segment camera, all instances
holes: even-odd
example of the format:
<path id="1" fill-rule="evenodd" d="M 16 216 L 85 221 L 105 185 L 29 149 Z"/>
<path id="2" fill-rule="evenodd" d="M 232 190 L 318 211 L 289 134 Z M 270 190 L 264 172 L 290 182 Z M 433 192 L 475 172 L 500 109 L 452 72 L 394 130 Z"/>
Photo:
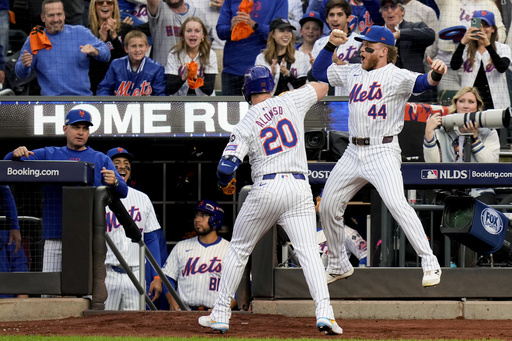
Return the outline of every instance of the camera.
<path id="1" fill-rule="evenodd" d="M 458 127 L 464 126 L 465 122 L 470 121 L 476 122 L 480 128 L 484 127 L 497 129 L 502 128 L 508 128 L 510 121 L 510 107 L 505 109 L 493 109 L 468 113 L 456 113 L 445 116 L 443 116 L 441 125 L 447 130 L 452 130 Z"/>
<path id="2" fill-rule="evenodd" d="M 308 160 L 315 160 L 320 159 L 321 153 L 329 149 L 328 138 L 328 132 L 324 130 L 319 130 L 315 131 L 305 132 L 305 146 Z"/>

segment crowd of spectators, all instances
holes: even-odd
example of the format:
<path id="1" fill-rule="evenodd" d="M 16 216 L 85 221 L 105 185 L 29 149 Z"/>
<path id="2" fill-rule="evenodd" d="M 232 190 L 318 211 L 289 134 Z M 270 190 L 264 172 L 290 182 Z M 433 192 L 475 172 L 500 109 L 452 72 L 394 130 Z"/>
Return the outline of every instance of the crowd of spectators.
<path id="1" fill-rule="evenodd" d="M 507 33 L 510 27 L 512 6 L 509 1 L 477 0 L 472 2 L 439 0 L 293 0 L 281 1 L 259 0 L 54 0 L 35 1 L 31 4 L 28 15 L 22 15 L 18 8 L 9 8 L 9 1 L 1 0 L 0 5 L 0 40 L 4 55 L 18 53 L 10 40 L 17 36 L 14 31 L 24 30 L 27 37 L 21 49 L 15 72 L 18 78 L 29 77 L 34 70 L 43 95 L 95 95 L 99 83 L 103 80 L 112 61 L 127 56 L 124 38 L 131 29 L 145 32 L 149 43 L 146 55 L 164 68 L 167 80 L 165 92 L 150 95 L 240 95 L 244 73 L 251 65 L 260 64 L 274 69 L 277 93 L 300 86 L 303 82 L 293 65 L 294 59 L 302 60 L 304 53 L 309 60 L 308 72 L 316 56 L 325 43 L 326 35 L 333 29 L 342 29 L 352 38 L 365 33 L 372 24 L 387 26 L 394 34 L 398 51 L 397 67 L 421 73 L 428 67 L 427 56 L 440 59 L 449 65 L 449 71 L 439 86 L 439 91 L 411 97 L 412 102 L 438 103 L 446 91 L 455 92 L 463 86 L 477 86 L 484 97 L 485 109 L 490 108 L 483 89 L 491 84 L 469 84 L 467 78 L 472 79 L 461 65 L 471 58 L 490 62 L 483 69 L 496 70 L 502 75 L 499 82 L 500 94 L 492 93 L 492 97 L 510 97 L 506 89 L 511 87 L 512 68 L 483 55 L 487 43 L 494 49 L 496 45 L 502 50 L 509 50 L 512 40 Z M 482 53 L 462 55 L 461 40 L 471 25 L 474 13 L 480 11 L 491 14 L 495 34 L 492 40 L 481 41 Z M 289 51 L 286 56 L 271 56 L 272 45 L 278 42 L 269 38 L 276 33 L 271 29 L 271 23 L 278 18 L 290 28 L 294 48 L 300 52 L 295 59 Z M 353 39 L 339 48 L 334 63 L 359 63 L 359 44 Z M 182 25 L 191 17 L 202 28 L 197 43 L 200 49 L 196 51 L 194 38 L 188 39 Z M 191 61 L 198 64 L 195 78 L 201 78 L 204 84 L 200 88 L 188 76 L 188 65 Z M 59 9 L 59 20 L 49 19 L 45 7 Z M 63 66 L 80 76 L 70 78 L 62 72 Z M 130 88 L 124 95 L 149 95 Z M 37 44 L 30 34 L 32 30 L 43 44 Z M 273 60 L 279 60 L 278 67 L 273 66 Z M 348 95 L 335 90 L 334 95 Z M 481 75 L 476 82 L 486 79 Z M 281 66 L 283 59 L 288 66 Z M 12 34 L 9 38 L 9 22 Z M 457 59 L 451 60 L 455 52 Z M 36 29 L 37 24 L 45 27 Z"/>

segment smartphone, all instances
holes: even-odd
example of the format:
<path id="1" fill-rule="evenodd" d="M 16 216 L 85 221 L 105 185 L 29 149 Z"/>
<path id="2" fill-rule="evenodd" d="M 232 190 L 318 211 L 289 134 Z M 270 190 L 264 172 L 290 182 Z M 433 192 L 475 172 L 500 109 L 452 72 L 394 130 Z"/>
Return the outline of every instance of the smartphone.
<path id="1" fill-rule="evenodd" d="M 480 28 L 481 26 L 481 20 L 483 19 L 479 18 L 472 18 L 471 21 L 471 27 L 473 27 Z"/>

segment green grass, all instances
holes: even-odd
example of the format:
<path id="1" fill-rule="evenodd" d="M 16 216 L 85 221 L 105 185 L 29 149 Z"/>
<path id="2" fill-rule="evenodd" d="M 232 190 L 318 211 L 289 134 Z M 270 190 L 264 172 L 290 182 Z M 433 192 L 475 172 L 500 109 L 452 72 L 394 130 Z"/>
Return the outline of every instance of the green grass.
<path id="1" fill-rule="evenodd" d="M 204 341 L 210 339 L 218 339 L 214 337 L 194 337 L 190 338 L 168 337 L 118 337 L 96 336 L 20 336 L 11 335 L 5 336 L 0 335 L 0 339 L 3 341 L 52 341 L 122 341 L 180 341 L 184 340 L 189 341 Z M 229 338 L 230 341 L 268 341 L 272 340 L 276 341 L 285 340 L 292 340 L 290 339 L 283 339 L 267 338 L 263 339 L 247 338 Z M 298 339 L 294 338 L 293 340 L 316 341 L 326 341 L 326 339 L 305 339 L 307 338 Z M 224 338 L 223 336 L 218 338 Z M 348 341 L 346 338 L 344 341 Z M 406 341 L 405 339 L 400 341 Z M 429 340 L 421 340 L 425 341 Z"/>
<path id="2" fill-rule="evenodd" d="M 3 341 L 49 341 L 97 341 L 155 341 L 179 341 L 183 340 L 190 341 L 204 341 L 210 339 L 216 339 L 218 338 L 206 337 L 180 338 L 176 337 L 117 337 L 95 336 L 10 336 L 2 336 L 0 333 L 0 339 Z M 292 339 L 260 338 L 259 339 L 253 338 L 229 338 L 230 341 L 266 341 L 273 340 L 275 341 L 288 340 Z M 294 339 L 292 340 L 315 341 L 324 341 L 329 340 L 329 338 L 315 339 L 303 338 L 299 339 Z M 436 339 L 435 341 L 461 341 L 463 340 L 450 339 L 452 340 L 444 339 Z M 401 339 L 398 341 L 419 341 L 417 340 Z M 487 339 L 484 341 L 497 341 L 497 339 Z M 434 341 L 434 340 L 423 339 L 420 341 Z M 356 340 L 359 341 L 377 341 L 375 340 Z M 350 341 L 350 339 L 342 339 L 345 341 Z M 466 339 L 465 341 L 471 341 Z"/>

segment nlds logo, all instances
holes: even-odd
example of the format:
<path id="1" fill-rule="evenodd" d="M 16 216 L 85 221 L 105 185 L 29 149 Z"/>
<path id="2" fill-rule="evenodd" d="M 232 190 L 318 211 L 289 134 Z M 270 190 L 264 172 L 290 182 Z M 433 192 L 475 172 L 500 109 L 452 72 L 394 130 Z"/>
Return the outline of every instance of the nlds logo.
<path id="1" fill-rule="evenodd" d="M 426 170 L 422 170 L 421 173 L 421 179 L 425 179 L 429 180 L 436 179 L 442 180 L 443 179 L 457 179 L 464 180 L 469 179 L 469 175 L 467 170 L 440 170 L 428 169 Z"/>

